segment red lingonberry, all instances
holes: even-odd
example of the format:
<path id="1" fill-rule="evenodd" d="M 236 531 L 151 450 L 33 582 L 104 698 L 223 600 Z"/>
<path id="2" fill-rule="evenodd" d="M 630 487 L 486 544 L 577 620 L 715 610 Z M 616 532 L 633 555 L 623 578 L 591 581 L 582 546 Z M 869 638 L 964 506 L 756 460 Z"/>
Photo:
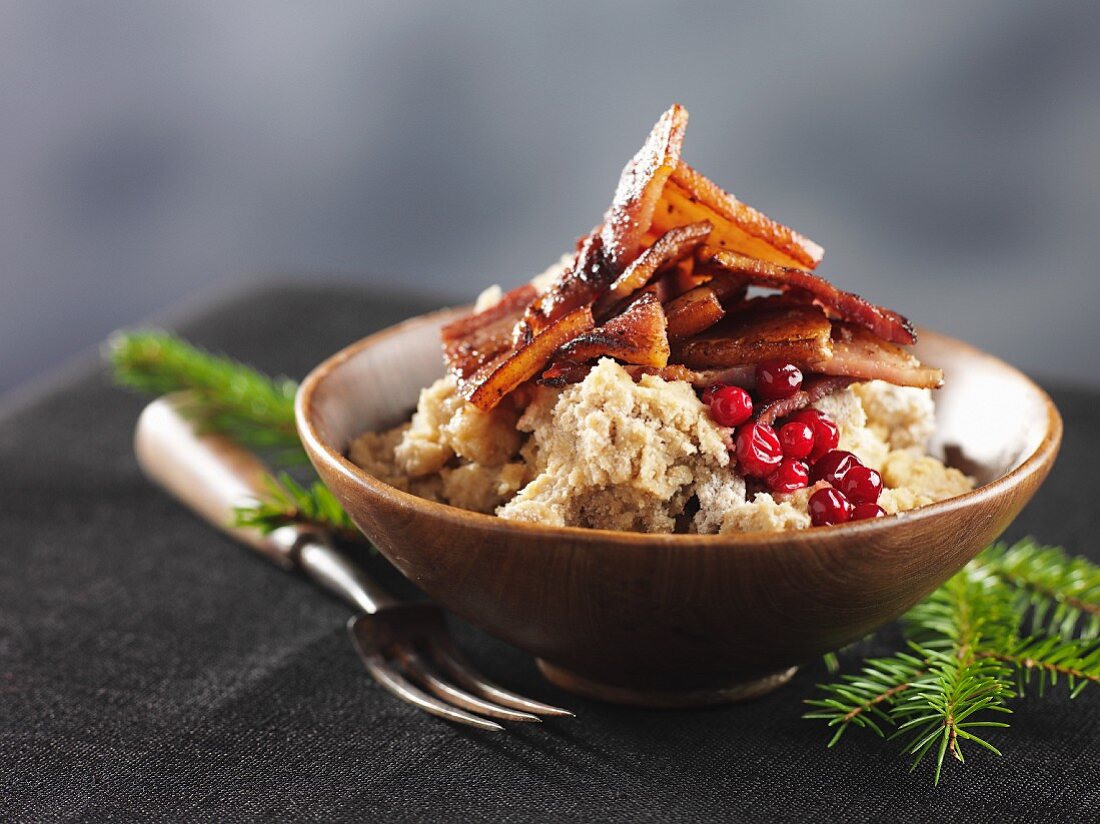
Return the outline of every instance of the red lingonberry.
<path id="1" fill-rule="evenodd" d="M 709 407 L 715 393 L 726 386 L 725 384 L 715 383 L 705 388 L 701 395 L 701 402 Z"/>
<path id="2" fill-rule="evenodd" d="M 790 493 L 807 486 L 809 471 L 805 462 L 784 456 L 777 469 L 767 476 L 767 483 L 770 490 L 779 493 Z"/>
<path id="3" fill-rule="evenodd" d="M 730 427 L 738 426 L 746 421 L 751 417 L 753 408 L 751 397 L 744 389 L 734 386 L 722 386 L 713 392 L 709 405 L 712 419 L 721 426 Z"/>
<path id="4" fill-rule="evenodd" d="M 801 370 L 794 364 L 779 360 L 771 360 L 759 363 L 755 368 L 756 391 L 764 400 L 776 400 L 790 397 L 800 390 L 803 378 Z"/>
<path id="5" fill-rule="evenodd" d="M 779 428 L 778 432 L 783 450 L 784 456 L 796 459 L 804 459 L 809 457 L 814 447 L 814 431 L 812 425 L 801 421 L 790 421 Z"/>
<path id="6" fill-rule="evenodd" d="M 816 526 L 842 524 L 850 520 L 852 512 L 852 505 L 842 493 L 830 487 L 825 487 L 813 493 L 810 497 L 808 503 L 808 509 L 812 524 Z"/>
<path id="7" fill-rule="evenodd" d="M 836 424 L 821 411 L 813 408 L 801 410 L 790 417 L 789 421 L 796 421 L 810 424 L 814 431 L 814 442 L 813 449 L 810 455 L 810 460 L 815 461 L 827 452 L 836 448 L 839 441 L 839 434 Z"/>
<path id="8" fill-rule="evenodd" d="M 883 517 L 887 514 L 882 507 L 874 503 L 864 503 L 854 507 L 851 514 L 850 520 L 854 521 L 879 518 Z"/>
<path id="9" fill-rule="evenodd" d="M 883 487 L 883 483 L 880 473 L 873 469 L 862 465 L 857 465 L 849 468 L 840 480 L 838 487 L 854 504 L 876 504 Z"/>
<path id="10" fill-rule="evenodd" d="M 782 459 L 782 448 L 774 429 L 769 425 L 750 422 L 740 427 L 737 431 L 735 441 L 735 453 L 740 470 L 743 475 L 755 477 L 765 477 L 778 467 Z"/>
<path id="11" fill-rule="evenodd" d="M 857 456 L 850 452 L 842 450 L 831 450 L 813 463 L 810 475 L 811 482 L 824 481 L 840 489 L 841 481 L 847 472 L 853 467 L 861 464 Z"/>

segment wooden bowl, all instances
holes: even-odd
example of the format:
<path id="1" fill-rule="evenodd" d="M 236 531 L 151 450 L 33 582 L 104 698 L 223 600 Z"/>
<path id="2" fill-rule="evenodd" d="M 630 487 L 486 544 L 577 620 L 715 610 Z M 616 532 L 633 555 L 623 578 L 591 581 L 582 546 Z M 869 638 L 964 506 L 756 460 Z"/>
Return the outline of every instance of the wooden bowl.
<path id="1" fill-rule="evenodd" d="M 866 635 L 904 612 L 957 571 L 1010 524 L 1047 475 L 1061 443 L 1062 421 L 1050 398 L 1020 371 L 959 341 L 925 330 L 916 349 L 921 358 L 944 369 L 947 383 L 937 394 L 937 430 L 930 451 L 977 478 L 980 486 L 970 493 L 893 517 L 787 533 L 752 533 L 720 536 L 656 535 L 523 524 L 431 502 L 394 489 L 352 464 L 343 456 L 351 440 L 363 431 L 386 429 L 407 419 L 421 389 L 443 374 L 437 330 L 465 308 L 420 316 L 363 339 L 324 361 L 302 383 L 296 406 L 299 433 L 314 466 L 368 538 L 406 576 L 440 604 L 489 633 L 535 655 L 549 680 L 580 695 L 644 706 L 687 706 L 749 698 L 783 683 L 799 664 Z"/>

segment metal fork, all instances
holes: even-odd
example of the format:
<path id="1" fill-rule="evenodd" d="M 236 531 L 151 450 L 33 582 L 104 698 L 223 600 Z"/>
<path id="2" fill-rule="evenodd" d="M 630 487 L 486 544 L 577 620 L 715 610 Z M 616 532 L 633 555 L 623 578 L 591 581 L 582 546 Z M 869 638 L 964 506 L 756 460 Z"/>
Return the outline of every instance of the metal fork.
<path id="1" fill-rule="evenodd" d="M 221 435 L 199 435 L 179 411 L 186 396 L 174 395 L 151 402 L 141 414 L 135 433 L 135 453 L 146 475 L 205 520 L 286 571 L 298 570 L 325 589 L 343 599 L 359 612 L 347 624 L 355 649 L 377 682 L 397 697 L 433 715 L 488 731 L 504 728 L 488 718 L 527 722 L 541 721 L 540 716 L 573 716 L 569 711 L 526 698 L 499 686 L 475 671 L 458 650 L 446 630 L 443 610 L 428 602 L 402 602 L 383 589 L 333 543 L 331 534 L 311 526 L 289 525 L 263 536 L 258 530 L 232 526 L 234 507 L 251 503 L 265 495 L 264 478 L 271 473 L 256 456 Z"/>

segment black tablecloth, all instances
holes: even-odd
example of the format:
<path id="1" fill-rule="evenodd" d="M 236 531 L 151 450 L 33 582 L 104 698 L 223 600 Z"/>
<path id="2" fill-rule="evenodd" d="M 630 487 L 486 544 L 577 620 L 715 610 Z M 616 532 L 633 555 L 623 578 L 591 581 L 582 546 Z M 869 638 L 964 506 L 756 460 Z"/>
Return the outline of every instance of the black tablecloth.
<path id="1" fill-rule="evenodd" d="M 642 711 L 579 701 L 543 682 L 528 656 L 455 622 L 460 641 L 483 671 L 524 693 L 572 708 L 578 717 L 487 734 L 464 730 L 412 710 L 384 693 L 366 674 L 344 635 L 348 610 L 299 578 L 279 572 L 213 532 L 142 480 L 131 452 L 131 431 L 143 400 L 114 389 L 89 356 L 88 363 L 9 405 L 0 425 L 0 820 L 200 820 L 285 819 L 574 821 L 819 820 L 1082 820 L 1096 817 L 1100 793 L 1100 689 L 1089 689 L 1072 704 L 1063 695 L 1019 702 L 1010 731 L 990 733 L 1003 759 L 971 746 L 965 768 L 949 762 L 942 785 L 934 790 L 927 769 L 912 775 L 893 744 L 853 730 L 837 748 L 827 752 L 825 729 L 799 717 L 824 668 L 811 662 L 784 688 L 753 703 L 701 711 Z M 351 287 L 281 283 L 245 289 L 188 312 L 173 325 L 190 338 L 271 370 L 300 377 L 323 356 L 370 331 L 428 308 L 426 301 Z M 1007 536 L 1032 535 L 1099 559 L 1100 514 L 1092 475 L 1100 448 L 1100 394 L 1053 389 L 1066 421 L 1065 447 L 1051 478 Z"/>

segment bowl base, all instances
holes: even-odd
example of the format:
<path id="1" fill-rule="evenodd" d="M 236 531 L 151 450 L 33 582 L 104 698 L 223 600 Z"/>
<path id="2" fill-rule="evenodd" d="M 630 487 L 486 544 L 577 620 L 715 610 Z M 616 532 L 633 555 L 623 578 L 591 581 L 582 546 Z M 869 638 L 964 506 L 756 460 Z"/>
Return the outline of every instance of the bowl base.
<path id="1" fill-rule="evenodd" d="M 540 659 L 536 659 L 538 667 L 544 676 L 555 685 L 580 697 L 612 703 L 639 707 L 672 709 L 709 706 L 750 700 L 764 695 L 787 683 L 799 668 L 794 667 L 754 679 L 736 681 L 724 686 L 698 689 L 670 690 L 654 690 L 636 689 L 600 683 Z"/>

